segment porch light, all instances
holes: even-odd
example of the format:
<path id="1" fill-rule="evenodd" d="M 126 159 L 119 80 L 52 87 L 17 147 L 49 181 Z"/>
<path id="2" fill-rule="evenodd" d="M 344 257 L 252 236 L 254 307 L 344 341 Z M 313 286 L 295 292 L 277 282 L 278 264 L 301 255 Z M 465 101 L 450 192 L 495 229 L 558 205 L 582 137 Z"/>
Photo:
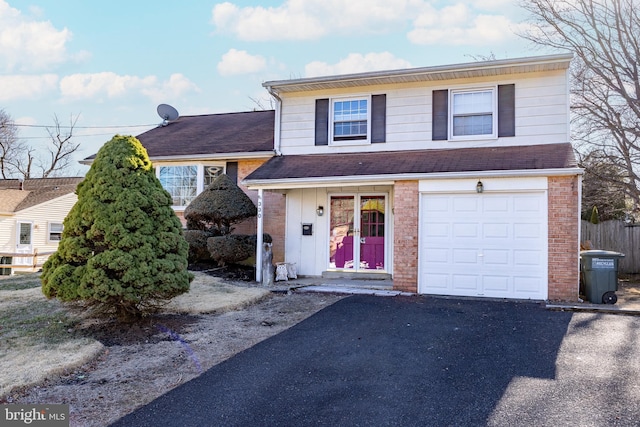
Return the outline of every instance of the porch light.
<path id="1" fill-rule="evenodd" d="M 482 193 L 484 191 L 484 187 L 482 182 L 479 180 L 476 186 L 476 192 L 478 193 Z"/>
<path id="2" fill-rule="evenodd" d="M 324 212 L 324 210 L 323 206 L 318 206 L 317 210 L 316 211 L 318 216 L 323 216 Z"/>

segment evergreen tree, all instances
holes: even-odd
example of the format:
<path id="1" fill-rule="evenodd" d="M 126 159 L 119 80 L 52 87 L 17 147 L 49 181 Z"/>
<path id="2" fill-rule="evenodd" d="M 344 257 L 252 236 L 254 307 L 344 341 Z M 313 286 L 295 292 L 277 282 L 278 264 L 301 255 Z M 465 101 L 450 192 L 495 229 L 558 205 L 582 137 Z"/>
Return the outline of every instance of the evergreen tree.
<path id="1" fill-rule="evenodd" d="M 599 217 L 598 210 L 597 206 L 593 206 L 591 215 L 590 222 L 593 224 L 599 224 Z"/>
<path id="2" fill-rule="evenodd" d="M 151 310 L 163 302 L 189 290 L 189 284 L 193 276 L 187 270 L 188 245 L 183 236 L 181 224 L 171 207 L 171 197 L 162 187 L 154 172 L 146 151 L 135 137 L 116 135 L 100 149 L 86 177 L 77 187 L 78 200 L 64 221 L 64 228 L 58 251 L 44 263 L 41 279 L 43 293 L 49 298 L 55 297 L 63 301 L 83 301 L 91 308 L 104 312 L 114 312 L 119 320 L 131 319 Z"/>

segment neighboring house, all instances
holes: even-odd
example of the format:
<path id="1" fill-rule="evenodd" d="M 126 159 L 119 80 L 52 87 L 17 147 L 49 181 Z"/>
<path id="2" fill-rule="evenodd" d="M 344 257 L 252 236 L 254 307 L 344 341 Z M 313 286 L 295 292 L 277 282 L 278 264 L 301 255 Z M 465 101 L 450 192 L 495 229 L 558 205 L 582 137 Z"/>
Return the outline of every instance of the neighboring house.
<path id="1" fill-rule="evenodd" d="M 285 261 L 297 264 L 298 274 L 313 276 L 337 274 L 353 277 L 393 278 L 394 289 L 429 294 L 544 300 L 577 300 L 579 276 L 579 199 L 582 171 L 577 166 L 570 141 L 568 54 L 492 61 L 456 65 L 266 82 L 262 85 L 276 98 L 274 157 L 245 177 L 243 183 L 263 196 L 264 222 L 271 220 L 269 194 L 286 194 L 286 211 L 278 199 L 277 217 L 285 216 Z"/>
<path id="2" fill-rule="evenodd" d="M 221 173 L 226 173 L 258 204 L 257 191 L 248 189 L 240 183 L 244 178 L 274 155 L 274 133 L 275 111 L 259 111 L 189 116 L 181 116 L 176 120 L 150 130 L 136 136 L 146 149 L 158 177 L 163 186 L 172 196 L 174 209 L 179 218 L 185 223 L 183 215 L 185 207 Z M 271 215 L 264 223 L 264 232 L 271 234 L 274 240 L 273 247 L 273 254 L 275 262 L 284 260 L 284 197 L 277 193 L 271 193 L 267 199 L 272 210 L 279 209 L 282 215 Z M 235 226 L 235 233 L 256 234 L 256 219 L 251 219 Z M 84 163 L 90 163 L 96 155 L 86 158 Z"/>
<path id="3" fill-rule="evenodd" d="M 63 221 L 77 200 L 75 192 L 77 185 L 82 181 L 82 177 L 50 178 L 18 180 L 16 179 L 0 180 L 0 253 L 7 254 L 27 254 L 53 252 L 57 250 L 63 228 Z M 19 265 L 24 265 L 24 268 L 18 267 L 13 268 L 13 272 L 20 271 L 31 271 L 34 263 L 32 256 L 16 257 L 2 256 L 2 264 Z M 38 257 L 38 264 L 42 263 L 46 257 Z M 0 272 L 7 274 L 9 269 L 2 268 Z"/>

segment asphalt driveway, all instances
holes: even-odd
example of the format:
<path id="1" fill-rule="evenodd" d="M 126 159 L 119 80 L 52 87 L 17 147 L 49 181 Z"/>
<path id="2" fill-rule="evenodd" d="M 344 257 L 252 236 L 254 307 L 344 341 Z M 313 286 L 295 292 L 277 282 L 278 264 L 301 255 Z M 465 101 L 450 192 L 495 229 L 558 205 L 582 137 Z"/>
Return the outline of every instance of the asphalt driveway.
<path id="1" fill-rule="evenodd" d="M 640 418 L 640 317 L 607 314 L 546 311 L 541 304 L 416 297 L 351 296 L 338 302 L 286 331 L 259 344 L 212 368 L 199 377 L 175 389 L 115 423 L 116 426 L 478 426 L 638 425 Z"/>

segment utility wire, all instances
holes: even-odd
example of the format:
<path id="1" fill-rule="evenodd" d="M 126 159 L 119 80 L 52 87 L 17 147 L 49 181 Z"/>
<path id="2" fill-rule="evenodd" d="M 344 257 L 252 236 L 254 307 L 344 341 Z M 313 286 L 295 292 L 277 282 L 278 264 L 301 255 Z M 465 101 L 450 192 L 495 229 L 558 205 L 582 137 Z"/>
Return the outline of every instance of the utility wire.
<path id="1" fill-rule="evenodd" d="M 59 125 L 61 126 L 51 125 L 40 125 L 18 124 L 14 123 L 13 126 L 20 127 L 43 128 L 62 128 L 85 129 L 101 129 L 124 128 L 143 127 L 158 126 L 158 123 L 150 124 L 128 125 L 114 126 L 116 125 L 108 126 L 67 126 Z"/>

